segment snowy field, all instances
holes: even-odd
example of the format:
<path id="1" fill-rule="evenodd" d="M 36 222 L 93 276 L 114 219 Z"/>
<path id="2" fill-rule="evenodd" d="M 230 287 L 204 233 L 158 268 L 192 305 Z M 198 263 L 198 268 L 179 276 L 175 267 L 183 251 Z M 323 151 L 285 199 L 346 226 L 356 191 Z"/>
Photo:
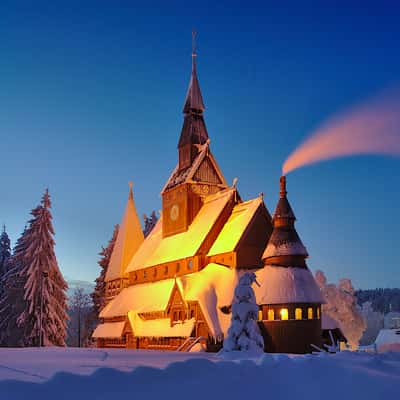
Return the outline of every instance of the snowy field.
<path id="1" fill-rule="evenodd" d="M 278 399 L 335 399 L 366 399 L 400 398 L 400 353 L 371 354 L 343 352 L 335 355 L 308 356 L 264 355 L 256 359 L 226 360 L 214 354 L 116 350 L 47 348 L 43 349 L 0 349 L 0 400 L 17 399 L 102 399 L 115 400 L 116 396 L 125 395 L 132 399 L 150 400 L 155 399 L 246 399 L 255 398 Z"/>

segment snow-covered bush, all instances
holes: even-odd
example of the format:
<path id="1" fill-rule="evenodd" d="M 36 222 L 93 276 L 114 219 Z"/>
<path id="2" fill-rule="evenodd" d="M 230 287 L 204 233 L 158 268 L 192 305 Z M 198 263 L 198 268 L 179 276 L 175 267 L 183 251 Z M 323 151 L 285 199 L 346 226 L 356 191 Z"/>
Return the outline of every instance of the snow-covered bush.
<path id="1" fill-rule="evenodd" d="M 223 346 L 224 351 L 239 351 L 262 352 L 264 347 L 264 342 L 262 337 L 259 332 L 258 327 L 256 322 L 259 308 L 256 302 L 254 291 L 251 286 L 255 281 L 257 285 L 255 273 L 245 273 L 240 279 L 235 291 L 235 301 L 232 305 L 232 312 L 231 325 L 228 331 L 228 336 L 225 340 Z"/>
<path id="2" fill-rule="evenodd" d="M 341 329 L 348 341 L 348 344 L 353 348 L 357 348 L 360 340 L 366 328 L 366 323 L 357 304 L 357 300 L 355 295 L 355 291 L 353 287 L 350 279 L 340 279 L 339 284 L 337 285 L 327 283 L 326 277 L 322 271 L 317 271 L 315 277 L 317 282 L 320 287 L 323 296 L 326 303 L 322 305 L 322 312 L 326 314 L 338 322 Z"/>

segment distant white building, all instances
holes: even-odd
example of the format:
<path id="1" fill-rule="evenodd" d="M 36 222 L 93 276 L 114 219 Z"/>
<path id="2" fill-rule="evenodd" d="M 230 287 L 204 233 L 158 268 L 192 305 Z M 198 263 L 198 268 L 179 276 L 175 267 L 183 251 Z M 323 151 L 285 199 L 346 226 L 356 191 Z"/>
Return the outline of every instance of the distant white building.
<path id="1" fill-rule="evenodd" d="M 375 342 L 376 349 L 378 352 L 393 351 L 400 351 L 400 329 L 382 329 L 379 333 Z"/>
<path id="2" fill-rule="evenodd" d="M 400 329 L 400 312 L 395 312 L 391 311 L 384 316 L 384 328 L 387 329 L 391 329 L 395 328 Z"/>

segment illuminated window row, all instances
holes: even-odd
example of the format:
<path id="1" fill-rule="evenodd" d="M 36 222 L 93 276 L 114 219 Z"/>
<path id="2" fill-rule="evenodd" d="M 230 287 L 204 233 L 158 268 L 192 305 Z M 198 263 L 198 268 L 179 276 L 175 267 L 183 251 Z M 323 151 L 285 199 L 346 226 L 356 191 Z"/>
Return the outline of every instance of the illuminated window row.
<path id="1" fill-rule="evenodd" d="M 267 320 L 271 321 L 276 320 L 287 320 L 291 319 L 300 320 L 309 319 L 307 320 L 316 319 L 320 319 L 320 307 L 317 307 L 316 310 L 312 307 L 308 307 L 304 308 L 296 307 L 294 310 L 294 318 L 289 318 L 289 309 L 285 307 L 278 309 L 269 308 L 267 311 L 266 316 L 263 312 L 263 310 L 259 310 L 259 320 Z"/>
<path id="2" fill-rule="evenodd" d="M 145 280 L 149 278 L 157 278 L 157 276 L 159 276 L 159 272 L 163 271 L 163 272 L 164 277 L 168 275 L 170 271 L 174 271 L 174 273 L 180 273 L 181 271 L 181 262 L 180 264 L 179 262 L 175 264 L 175 269 L 174 267 L 170 265 L 166 265 L 162 267 L 154 267 L 153 269 L 149 270 L 147 269 L 141 272 L 134 272 L 132 275 L 133 281 L 135 281 L 142 277 Z M 187 270 L 191 271 L 192 269 L 193 271 L 193 260 L 189 260 L 187 264 Z M 160 273 L 161 276 L 162 274 L 162 273 Z"/>

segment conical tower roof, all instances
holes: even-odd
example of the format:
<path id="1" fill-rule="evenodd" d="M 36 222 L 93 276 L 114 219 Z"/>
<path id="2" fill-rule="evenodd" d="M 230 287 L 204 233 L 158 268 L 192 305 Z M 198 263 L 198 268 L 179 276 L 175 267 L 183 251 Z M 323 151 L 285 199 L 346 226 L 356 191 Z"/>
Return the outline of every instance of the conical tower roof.
<path id="1" fill-rule="evenodd" d="M 193 33 L 192 65 L 191 76 L 183 108 L 184 118 L 184 122 L 179 140 L 178 147 L 184 146 L 188 144 L 201 145 L 205 144 L 209 138 L 203 115 L 205 108 L 197 75 L 196 56 L 197 58 L 194 41 L 195 33 Z"/>
<path id="2" fill-rule="evenodd" d="M 308 253 L 297 232 L 294 225 L 296 218 L 287 198 L 286 185 L 286 181 L 285 177 L 281 177 L 280 182 L 280 197 L 274 215 L 273 220 L 274 228 L 271 236 L 263 255 L 264 264 L 274 264 L 283 266 L 306 267 L 305 258 L 308 257 Z"/>
<path id="3" fill-rule="evenodd" d="M 144 236 L 133 198 L 132 184 L 130 182 L 130 187 L 128 199 L 124 215 L 122 219 L 117 237 L 107 270 L 105 280 L 109 281 L 126 277 L 125 270 L 134 255 L 144 240 Z"/>

